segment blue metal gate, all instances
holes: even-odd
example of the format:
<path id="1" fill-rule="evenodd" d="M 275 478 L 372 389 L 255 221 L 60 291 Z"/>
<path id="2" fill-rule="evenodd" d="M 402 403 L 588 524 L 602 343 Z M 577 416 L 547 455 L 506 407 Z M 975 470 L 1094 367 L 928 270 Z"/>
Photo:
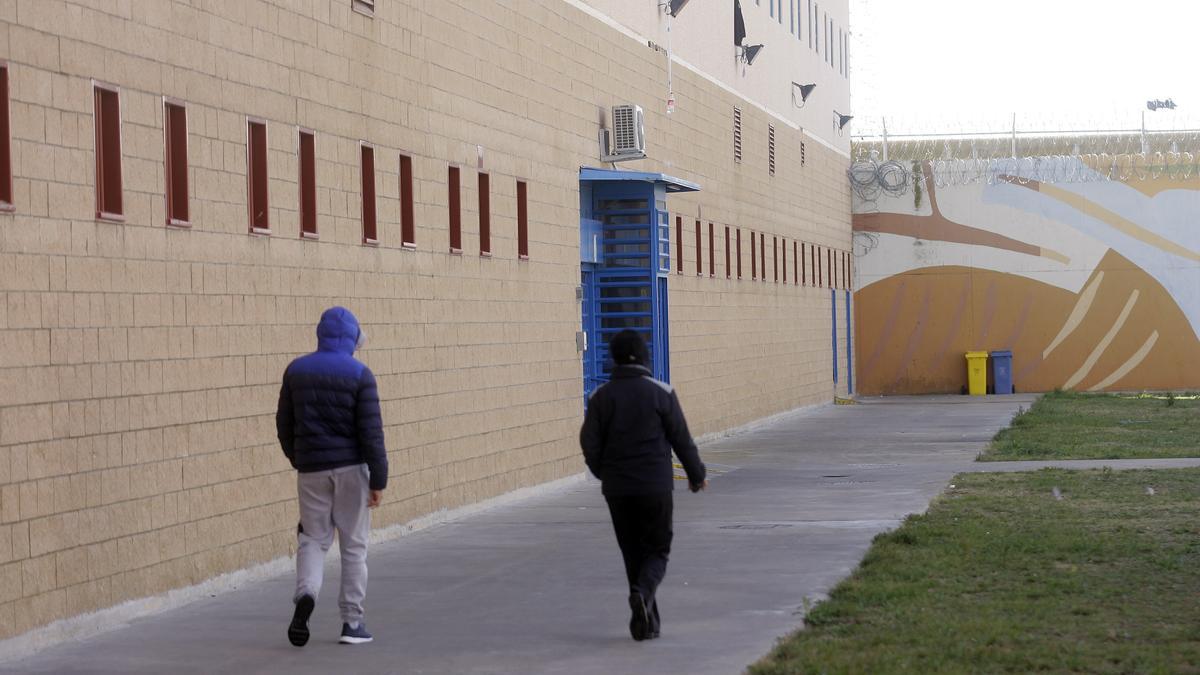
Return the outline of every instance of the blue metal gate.
<path id="1" fill-rule="evenodd" d="M 670 230 L 666 199 L 667 192 L 698 190 L 698 186 L 660 174 L 601 170 L 583 168 L 581 172 L 581 242 L 582 326 L 585 334 L 584 367 L 584 399 L 610 377 L 612 364 L 607 346 L 612 336 L 624 329 L 631 329 L 643 334 L 650 351 L 650 368 L 655 378 L 665 381 L 670 380 L 667 281 L 670 270 Z"/>

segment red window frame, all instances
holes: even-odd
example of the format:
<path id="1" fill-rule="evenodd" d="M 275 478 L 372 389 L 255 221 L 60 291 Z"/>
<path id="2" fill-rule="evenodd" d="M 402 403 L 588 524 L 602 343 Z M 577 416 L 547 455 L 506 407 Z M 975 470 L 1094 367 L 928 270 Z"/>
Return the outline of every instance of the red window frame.
<path id="1" fill-rule="evenodd" d="M 13 191 L 13 171 L 12 167 L 9 82 L 9 64 L 5 61 L 0 60 L 0 211 L 11 211 L 15 210 Z"/>
<path id="2" fill-rule="evenodd" d="M 367 142 L 360 140 L 361 215 L 362 229 L 362 243 L 368 245 L 377 245 L 379 241 L 377 221 L 376 179 L 374 157 L 374 146 Z"/>
<path id="3" fill-rule="evenodd" d="M 316 201 L 317 191 L 317 185 L 315 169 L 315 131 L 305 128 L 297 128 L 297 149 L 299 158 L 298 177 L 298 182 L 300 222 L 300 238 L 318 239 L 318 226 Z"/>
<path id="4" fill-rule="evenodd" d="M 773 279 L 774 283 L 779 283 L 779 264 L 778 237 L 773 235 L 772 255 Z"/>
<path id="5" fill-rule="evenodd" d="M 709 278 L 715 278 L 715 245 L 714 224 L 710 221 L 708 224 L 709 260 Z"/>
<path id="6" fill-rule="evenodd" d="M 262 234 L 270 234 L 269 199 L 268 135 L 267 122 L 262 118 L 247 117 L 247 205 L 248 225 L 251 233 Z"/>
<path id="7" fill-rule="evenodd" d="M 676 270 L 677 274 L 682 274 L 683 270 L 683 236 L 682 217 L 677 215 L 676 220 Z"/>
<path id="8" fill-rule="evenodd" d="M 449 166 L 448 171 L 448 214 L 449 236 L 449 249 L 451 254 L 462 254 L 461 228 L 461 198 L 460 169 L 456 166 Z"/>
<path id="9" fill-rule="evenodd" d="M 122 145 L 120 103 L 120 89 L 114 85 L 93 81 L 94 104 L 96 217 L 103 220 L 124 221 L 122 173 Z"/>
<path id="10" fill-rule="evenodd" d="M 787 258 L 786 239 L 781 237 L 781 257 L 782 269 L 783 283 L 787 284 Z"/>
<path id="11" fill-rule="evenodd" d="M 793 241 L 793 281 L 794 285 L 800 285 L 801 281 L 800 272 L 800 260 L 802 256 L 798 242 Z"/>
<path id="12" fill-rule="evenodd" d="M 490 175 L 480 170 L 477 175 L 479 233 L 480 257 L 491 257 L 492 253 L 491 249 L 490 226 L 491 221 L 490 214 Z"/>
<path id="13" fill-rule="evenodd" d="M 765 260 L 765 233 L 760 233 L 759 237 L 761 270 L 760 280 L 764 282 L 766 281 L 766 272 L 767 270 Z"/>
<path id="14" fill-rule="evenodd" d="M 732 277 L 731 261 L 731 247 L 730 226 L 724 226 L 724 235 L 725 263 L 726 278 L 729 279 Z"/>
<path id="15" fill-rule="evenodd" d="M 751 230 L 750 234 L 751 252 L 751 264 L 752 280 L 757 280 L 757 262 L 758 258 L 757 251 L 757 240 L 755 235 Z"/>
<path id="16" fill-rule="evenodd" d="M 415 234 L 413 169 L 411 156 L 401 154 L 399 158 L 399 188 L 401 212 L 401 244 L 403 248 L 416 248 Z"/>
<path id="17" fill-rule="evenodd" d="M 742 242 L 741 229 L 737 227 L 736 234 L 736 261 L 737 278 L 738 280 L 742 279 L 742 251 L 741 244 Z"/>
<path id="18" fill-rule="evenodd" d="M 521 260 L 529 260 L 528 227 L 527 182 L 518 180 L 516 183 L 517 209 L 517 226 L 518 248 L 518 258 Z"/>
<path id="19" fill-rule="evenodd" d="M 185 104 L 179 100 L 163 97 L 164 163 L 166 224 L 170 226 L 186 227 L 190 226 L 189 211 L 188 160 L 188 130 Z"/>

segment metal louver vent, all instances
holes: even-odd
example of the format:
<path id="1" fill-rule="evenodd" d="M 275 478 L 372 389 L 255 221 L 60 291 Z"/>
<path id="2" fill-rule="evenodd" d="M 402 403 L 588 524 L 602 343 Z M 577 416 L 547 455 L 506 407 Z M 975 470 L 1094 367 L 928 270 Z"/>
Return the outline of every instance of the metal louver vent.
<path id="1" fill-rule="evenodd" d="M 741 110 L 735 107 L 733 111 L 733 132 L 734 160 L 736 164 L 742 162 L 742 129 Z"/>
<path id="2" fill-rule="evenodd" d="M 806 147 L 803 141 L 800 144 L 800 150 L 801 166 L 806 166 Z"/>
<path id="3" fill-rule="evenodd" d="M 775 152 L 775 129 L 774 125 L 769 125 L 768 130 L 768 156 L 769 174 L 773 177 L 775 174 L 776 169 Z"/>

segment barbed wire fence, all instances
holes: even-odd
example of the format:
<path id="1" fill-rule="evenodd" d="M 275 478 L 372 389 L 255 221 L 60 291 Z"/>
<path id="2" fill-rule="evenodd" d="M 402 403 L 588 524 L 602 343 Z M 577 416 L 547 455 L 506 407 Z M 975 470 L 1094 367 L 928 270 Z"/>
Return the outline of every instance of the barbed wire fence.
<path id="1" fill-rule="evenodd" d="M 927 192 L 929 180 L 937 187 L 1011 182 L 1074 183 L 1158 180 L 1184 181 L 1200 176 L 1200 128 L 1163 130 L 1125 129 L 1086 131 L 1017 131 L 1015 127 L 1009 132 L 956 133 L 911 135 L 890 135 L 885 131 L 852 137 L 852 160 L 846 174 L 851 190 L 868 208 L 883 195 L 897 197 L 912 192 Z"/>

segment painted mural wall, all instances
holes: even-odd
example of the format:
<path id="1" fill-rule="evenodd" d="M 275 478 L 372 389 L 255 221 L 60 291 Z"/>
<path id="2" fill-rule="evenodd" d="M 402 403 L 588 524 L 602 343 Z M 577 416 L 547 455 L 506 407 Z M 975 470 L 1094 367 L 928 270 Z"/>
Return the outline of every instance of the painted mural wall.
<path id="1" fill-rule="evenodd" d="M 1200 178 L 1139 178 L 1054 183 L 1003 175 L 969 184 L 939 186 L 928 163 L 913 174 L 920 188 L 855 197 L 853 221 L 857 269 L 855 302 L 857 375 L 860 394 L 958 393 L 966 389 L 965 351 L 1012 349 L 1014 388 L 1021 393 L 1056 389 L 1095 390 L 1200 389 Z"/>

